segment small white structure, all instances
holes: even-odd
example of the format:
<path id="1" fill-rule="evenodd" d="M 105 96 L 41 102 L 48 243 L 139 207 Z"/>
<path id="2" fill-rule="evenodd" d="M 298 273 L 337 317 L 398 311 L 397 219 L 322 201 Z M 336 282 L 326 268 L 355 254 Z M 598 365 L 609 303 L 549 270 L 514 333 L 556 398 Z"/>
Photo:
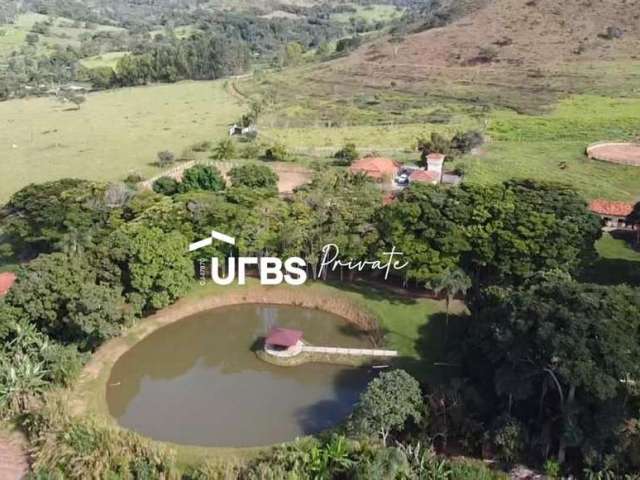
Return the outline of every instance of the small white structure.
<path id="1" fill-rule="evenodd" d="M 433 172 L 432 176 L 436 178 L 437 183 L 441 183 L 443 171 L 443 166 L 446 156 L 442 154 L 436 153 L 432 153 L 427 156 L 427 172 Z"/>
<path id="2" fill-rule="evenodd" d="M 244 135 L 248 135 L 256 133 L 257 135 L 257 128 L 253 125 L 251 125 L 247 127 L 242 127 L 236 124 L 235 124 L 230 127 L 229 132 L 229 136 Z"/>

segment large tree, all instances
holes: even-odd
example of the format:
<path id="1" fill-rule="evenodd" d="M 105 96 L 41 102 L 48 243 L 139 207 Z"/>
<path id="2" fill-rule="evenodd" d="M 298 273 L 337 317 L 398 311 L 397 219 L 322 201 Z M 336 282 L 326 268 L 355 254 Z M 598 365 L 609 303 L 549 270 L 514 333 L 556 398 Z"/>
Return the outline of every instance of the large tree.
<path id="1" fill-rule="evenodd" d="M 179 231 L 165 232 L 156 227 L 149 227 L 141 223 L 131 223 L 114 232 L 108 242 L 111 257 L 121 271 L 120 280 L 130 301 L 139 309 L 145 310 L 162 308 L 170 304 L 185 293 L 191 284 L 193 276 L 193 266 L 187 253 L 188 241 Z"/>
<path id="2" fill-rule="evenodd" d="M 40 330 L 65 343 L 76 343 L 84 350 L 93 349 L 104 340 L 117 334 L 128 318 L 120 288 L 98 283 L 96 272 L 78 257 L 70 257 L 60 253 L 41 255 L 19 271 L 17 281 L 10 291 L 5 302 L 16 309 L 17 317 L 36 325 Z"/>
<path id="3" fill-rule="evenodd" d="M 98 231 L 106 227 L 109 211 L 104 201 L 106 186 L 78 179 L 64 179 L 40 184 L 32 184 L 15 193 L 0 213 L 0 219 L 4 233 L 14 246 L 16 253 L 34 254 L 43 252 L 47 253 L 63 247 L 66 235 L 72 233 L 80 236 L 89 231 Z"/>
<path id="4" fill-rule="evenodd" d="M 379 436 L 385 446 L 390 434 L 394 431 L 402 431 L 408 421 L 420 421 L 423 408 L 422 393 L 418 381 L 402 369 L 383 373 L 378 377 L 371 381 L 366 390 L 361 396 L 348 423 L 348 430 L 357 435 L 367 435 L 375 437 Z"/>
<path id="5" fill-rule="evenodd" d="M 554 432 L 554 436 L 545 441 L 557 444 L 558 459 L 564 462 L 567 446 L 579 447 L 588 440 L 592 413 L 618 397 L 630 393 L 628 389 L 640 375 L 640 292 L 625 286 L 607 287 L 577 283 L 564 274 L 557 272 L 540 276 L 529 286 L 514 290 L 490 287 L 475 306 L 476 315 L 468 339 L 467 370 L 486 384 L 490 380 L 495 395 L 504 401 L 505 408 L 528 423 L 538 425 L 538 432 Z"/>

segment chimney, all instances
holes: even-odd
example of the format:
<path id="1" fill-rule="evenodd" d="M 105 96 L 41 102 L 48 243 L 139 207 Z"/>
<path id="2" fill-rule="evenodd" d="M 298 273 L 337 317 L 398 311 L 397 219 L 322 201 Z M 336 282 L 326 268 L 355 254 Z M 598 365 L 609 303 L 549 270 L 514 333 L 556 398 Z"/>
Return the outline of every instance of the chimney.
<path id="1" fill-rule="evenodd" d="M 433 172 L 437 175 L 438 183 L 440 183 L 442 179 L 443 168 L 443 164 L 445 159 L 445 155 L 437 153 L 432 153 L 427 156 L 427 171 Z"/>

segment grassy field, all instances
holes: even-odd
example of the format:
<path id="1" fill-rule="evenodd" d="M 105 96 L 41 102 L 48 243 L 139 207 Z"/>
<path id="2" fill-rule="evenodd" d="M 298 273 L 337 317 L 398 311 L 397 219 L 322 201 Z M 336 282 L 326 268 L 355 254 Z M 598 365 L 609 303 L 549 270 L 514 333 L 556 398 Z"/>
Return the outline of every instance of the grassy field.
<path id="1" fill-rule="evenodd" d="M 640 135 L 640 98 L 613 98 L 583 95 L 562 100 L 550 114 L 537 116 L 520 115 L 513 112 L 498 111 L 492 114 L 488 131 L 491 140 L 483 155 L 468 157 L 468 181 L 483 183 L 495 182 L 515 177 L 525 177 L 566 182 L 572 185 L 588 199 L 603 197 L 614 200 L 640 200 L 640 168 L 613 164 L 587 159 L 585 149 L 588 144 L 603 140 L 628 140 Z"/>
<path id="2" fill-rule="evenodd" d="M 77 177 L 95 180 L 118 180 L 131 173 L 138 173 L 147 176 L 160 172 L 154 164 L 158 150 L 169 150 L 178 154 L 186 147 L 198 141 L 219 139 L 226 135 L 227 125 L 235 120 L 245 109 L 240 102 L 227 93 L 223 81 L 183 83 L 133 88 L 90 94 L 79 110 L 57 102 L 50 98 L 34 98 L 0 103 L 0 178 L 4 179 L 0 186 L 0 202 L 6 201 L 13 192 L 30 183 L 69 177 Z"/>
<path id="3" fill-rule="evenodd" d="M 106 25 L 90 25 L 88 29 L 86 24 L 75 26 L 73 20 L 60 17 L 51 18 L 50 16 L 33 13 L 19 15 L 13 24 L 0 25 L 0 30 L 4 31 L 4 35 L 0 35 L 0 58 L 5 57 L 25 44 L 26 40 L 26 36 L 36 22 L 43 22 L 48 20 L 52 20 L 52 24 L 49 28 L 49 32 L 45 35 L 39 35 L 39 40 L 35 47 L 39 53 L 45 53 L 54 45 L 79 47 L 80 43 L 80 36 L 84 33 L 88 33 L 102 31 L 118 31 L 123 29 Z"/>

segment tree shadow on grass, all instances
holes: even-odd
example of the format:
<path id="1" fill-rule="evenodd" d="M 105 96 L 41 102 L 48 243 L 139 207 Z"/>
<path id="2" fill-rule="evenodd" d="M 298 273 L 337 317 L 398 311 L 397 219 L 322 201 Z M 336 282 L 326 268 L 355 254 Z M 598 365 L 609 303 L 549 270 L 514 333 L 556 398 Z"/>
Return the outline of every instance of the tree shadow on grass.
<path id="1" fill-rule="evenodd" d="M 617 230 L 608 233 L 611 238 L 618 242 L 618 244 L 612 244 L 596 261 L 578 277 L 581 281 L 603 285 L 613 285 L 625 283 L 634 286 L 640 286 L 640 254 L 637 243 L 638 238 L 636 232 Z M 637 254 L 637 261 L 632 260 Z"/>
<path id="2" fill-rule="evenodd" d="M 460 358 L 455 355 L 457 348 L 463 341 L 471 318 L 468 314 L 449 314 L 448 325 L 445 313 L 439 312 L 431 315 L 428 322 L 424 323 L 418 330 L 418 338 L 414 341 L 414 346 L 417 353 L 417 357 L 400 356 L 393 363 L 395 367 L 404 369 L 422 382 L 432 385 L 446 383 L 450 379 L 460 375 Z"/>

